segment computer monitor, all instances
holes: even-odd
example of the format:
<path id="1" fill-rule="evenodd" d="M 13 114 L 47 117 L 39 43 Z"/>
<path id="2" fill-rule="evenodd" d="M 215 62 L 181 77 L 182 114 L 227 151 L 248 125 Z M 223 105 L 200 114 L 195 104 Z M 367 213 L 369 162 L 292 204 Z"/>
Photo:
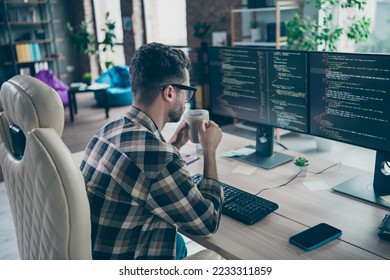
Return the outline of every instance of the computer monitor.
<path id="1" fill-rule="evenodd" d="M 292 160 L 292 156 L 273 151 L 274 135 L 274 127 L 304 133 L 308 133 L 308 125 L 307 66 L 307 53 L 305 52 L 270 49 L 242 48 L 227 47 L 209 47 L 208 51 L 211 105 L 211 111 L 215 114 L 252 122 L 257 124 L 256 141 L 256 152 L 246 156 L 242 156 L 237 159 L 269 169 Z"/>
<path id="2" fill-rule="evenodd" d="M 390 204 L 379 196 L 390 195 L 390 177 L 386 170 L 389 166 L 390 154 L 390 55 L 346 53 L 309 52 L 310 92 L 310 134 L 376 150 L 376 160 L 374 174 L 374 179 L 363 176 L 357 176 L 333 188 L 336 191 L 356 197 L 390 208 Z"/>

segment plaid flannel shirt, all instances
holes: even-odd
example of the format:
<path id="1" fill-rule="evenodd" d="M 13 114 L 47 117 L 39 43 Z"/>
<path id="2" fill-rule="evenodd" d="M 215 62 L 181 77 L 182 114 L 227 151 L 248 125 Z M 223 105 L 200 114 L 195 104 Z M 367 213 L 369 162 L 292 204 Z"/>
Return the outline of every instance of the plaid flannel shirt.
<path id="1" fill-rule="evenodd" d="M 84 176 L 91 210 L 93 259 L 175 259 L 176 249 L 176 237 L 177 229 L 195 235 L 205 236 L 215 232 L 218 228 L 221 214 L 221 208 L 223 201 L 223 192 L 218 181 L 211 179 L 204 179 L 198 187 L 193 184 L 189 171 L 178 150 L 173 146 L 165 141 L 152 119 L 135 107 L 131 107 L 124 117 L 108 124 L 99 131 L 91 140 L 88 145 L 80 168 Z"/>

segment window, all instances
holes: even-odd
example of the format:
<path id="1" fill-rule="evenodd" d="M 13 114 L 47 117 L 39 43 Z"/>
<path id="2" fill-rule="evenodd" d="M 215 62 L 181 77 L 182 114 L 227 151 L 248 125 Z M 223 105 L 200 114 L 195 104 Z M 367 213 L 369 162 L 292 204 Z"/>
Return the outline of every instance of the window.
<path id="1" fill-rule="evenodd" d="M 380 53 L 390 53 L 390 31 L 388 27 L 390 22 L 390 0 L 378 0 L 374 1 L 366 1 L 373 6 L 372 11 L 368 16 L 370 16 L 372 20 L 372 27 L 373 31 L 369 36 L 368 42 L 357 46 L 357 51 L 361 52 Z"/>
<path id="2" fill-rule="evenodd" d="M 97 32 L 97 38 L 99 50 L 100 62 L 100 68 L 104 71 L 108 70 L 106 64 L 109 64 L 111 62 L 115 65 L 125 65 L 125 60 L 123 42 L 123 33 L 120 0 L 94 0 L 93 3 L 94 5 L 95 21 Z M 109 16 L 108 21 L 115 21 L 115 28 L 114 32 L 116 37 L 115 41 L 115 45 L 112 53 L 109 49 L 103 52 L 104 45 L 102 43 L 104 39 L 105 35 L 104 29 L 106 22 L 106 13 L 109 12 Z"/>
<path id="3" fill-rule="evenodd" d="M 147 43 L 153 42 L 157 42 L 169 45 L 182 46 L 187 46 L 186 0 L 166 0 L 162 1 L 154 0 L 144 0 L 145 21 L 146 31 L 146 37 Z"/>

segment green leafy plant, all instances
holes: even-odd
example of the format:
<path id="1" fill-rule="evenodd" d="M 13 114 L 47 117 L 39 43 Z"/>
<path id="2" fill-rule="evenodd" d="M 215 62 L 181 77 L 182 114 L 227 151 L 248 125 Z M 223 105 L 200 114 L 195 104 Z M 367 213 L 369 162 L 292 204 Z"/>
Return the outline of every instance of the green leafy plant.
<path id="1" fill-rule="evenodd" d="M 193 36 L 201 40 L 202 42 L 205 41 L 205 37 L 209 31 L 211 27 L 211 25 L 210 24 L 206 22 L 196 21 L 194 25 L 193 32 Z"/>
<path id="2" fill-rule="evenodd" d="M 100 67 L 99 59 L 99 51 L 97 47 L 98 42 L 97 41 L 94 33 L 88 29 L 88 23 L 83 20 L 77 28 L 73 27 L 70 23 L 66 23 L 66 33 L 72 43 L 76 46 L 79 53 L 82 54 L 89 55 L 87 56 L 95 55 Z M 103 45 L 102 52 L 104 53 L 109 51 L 114 53 L 114 49 L 116 37 L 115 31 L 116 23 L 114 20 L 110 19 L 110 15 L 108 11 L 105 15 L 105 23 L 103 28 L 101 29 L 104 33 L 104 38 L 101 44 Z M 104 62 L 107 69 L 115 64 L 111 61 Z"/>
<path id="3" fill-rule="evenodd" d="M 90 85 L 92 80 L 92 76 L 90 72 L 87 72 L 83 74 L 83 82 L 84 82 L 88 85 Z"/>
<path id="4" fill-rule="evenodd" d="M 68 21 L 66 24 L 66 34 L 69 38 L 71 43 L 75 45 L 77 49 L 80 54 L 91 55 L 95 55 L 98 51 L 96 47 L 97 43 L 96 38 L 93 32 L 89 31 L 88 27 L 88 23 L 84 21 L 83 20 L 77 28 L 73 27 Z"/>
<path id="5" fill-rule="evenodd" d="M 250 27 L 253 29 L 255 29 L 259 27 L 260 25 L 258 21 L 254 20 L 253 19 L 250 23 Z"/>
<path id="6" fill-rule="evenodd" d="M 355 8 L 360 11 L 364 11 L 367 2 L 363 0 L 305 0 L 302 4 L 307 4 L 315 2 L 315 6 L 323 16 L 320 23 L 308 17 L 303 17 L 300 13 L 296 13 L 293 20 L 287 22 L 286 25 L 288 37 L 287 42 L 290 49 L 307 50 L 316 50 L 321 49 L 324 51 L 337 51 L 337 44 L 343 34 L 356 43 L 366 41 L 369 35 L 369 28 L 371 24 L 371 19 L 361 16 L 355 15 L 348 17 L 347 21 L 342 24 L 344 25 L 335 24 L 333 15 L 335 8 L 347 9 L 351 8 Z"/>
<path id="7" fill-rule="evenodd" d="M 295 165 L 303 167 L 304 166 L 308 166 L 309 164 L 309 160 L 305 159 L 307 158 L 301 157 L 299 157 L 295 159 L 294 162 Z"/>
<path id="8" fill-rule="evenodd" d="M 102 43 L 103 43 L 104 47 L 103 48 L 103 52 L 105 52 L 108 50 L 109 50 L 114 53 L 114 49 L 116 37 L 115 32 L 116 22 L 110 19 L 110 16 L 109 12 L 106 12 L 105 17 L 105 25 L 102 31 L 104 31 L 105 35 L 105 37 Z"/>
<path id="9" fill-rule="evenodd" d="M 110 51 L 111 53 L 115 53 L 114 47 L 115 45 L 116 36 L 115 32 L 116 22 L 110 19 L 110 15 L 109 12 L 106 12 L 105 17 L 105 24 L 103 29 L 105 36 L 103 42 L 102 40 L 103 47 L 102 52 Z M 103 64 L 105 64 L 106 69 L 108 69 L 114 65 L 113 61 L 107 61 Z"/>

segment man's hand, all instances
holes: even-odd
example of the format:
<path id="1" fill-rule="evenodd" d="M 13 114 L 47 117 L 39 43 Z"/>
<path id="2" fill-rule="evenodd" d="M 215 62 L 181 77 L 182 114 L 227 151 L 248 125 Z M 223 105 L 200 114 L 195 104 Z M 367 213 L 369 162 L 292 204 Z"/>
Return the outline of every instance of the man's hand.
<path id="1" fill-rule="evenodd" d="M 207 122 L 203 120 L 199 127 L 198 131 L 199 139 L 203 149 L 204 159 L 204 169 L 203 174 L 204 178 L 212 178 L 218 180 L 217 168 L 216 161 L 216 152 L 217 148 L 221 141 L 222 137 L 222 131 L 216 123 L 212 121 Z"/>
<path id="2" fill-rule="evenodd" d="M 222 131 L 219 127 L 214 121 L 210 121 L 208 122 L 203 120 L 200 124 L 198 130 L 199 140 L 205 154 L 209 152 L 212 154 L 215 154 L 215 152 L 222 139 Z"/>
<path id="3" fill-rule="evenodd" d="M 183 145 L 184 146 L 187 143 L 189 139 L 188 132 L 188 127 L 187 123 L 183 120 L 182 120 L 171 139 L 170 139 L 169 143 L 176 147 L 179 151 Z"/>

